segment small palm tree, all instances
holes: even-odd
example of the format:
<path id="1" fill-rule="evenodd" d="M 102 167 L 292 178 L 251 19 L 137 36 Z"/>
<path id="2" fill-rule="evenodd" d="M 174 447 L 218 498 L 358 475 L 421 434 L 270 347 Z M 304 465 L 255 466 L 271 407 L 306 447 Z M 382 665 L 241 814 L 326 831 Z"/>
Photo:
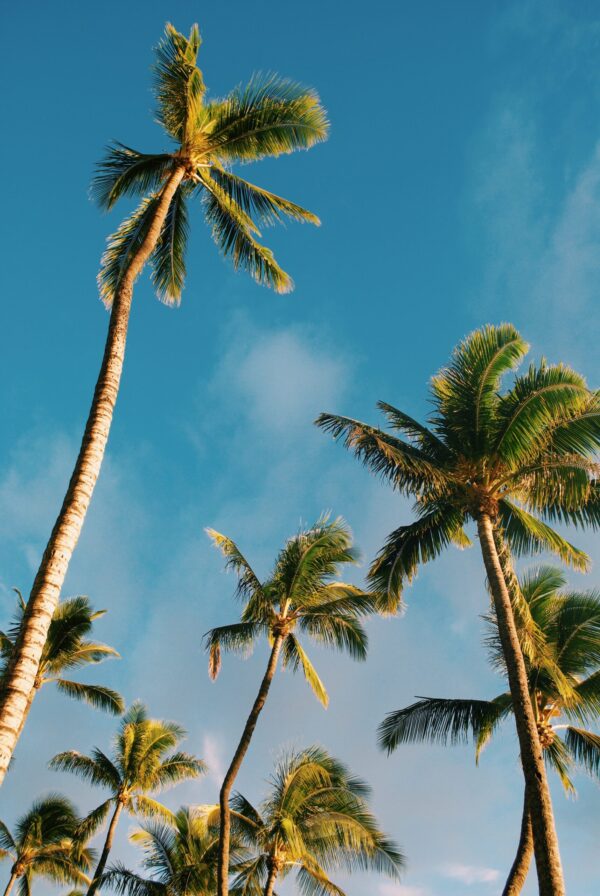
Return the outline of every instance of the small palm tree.
<path id="1" fill-rule="evenodd" d="M 557 772 L 567 793 L 575 793 L 570 775 L 572 767 L 579 766 L 600 780 L 600 735 L 572 723 L 597 724 L 600 713 L 600 591 L 577 592 L 565 591 L 566 581 L 561 569 L 542 567 L 522 577 L 520 592 L 544 640 L 538 656 L 526 656 L 529 689 L 545 763 Z M 503 693 L 490 701 L 462 699 L 422 698 L 410 706 L 388 715 L 380 727 L 380 743 L 389 753 L 405 742 L 459 743 L 472 736 L 476 744 L 476 760 L 501 721 L 514 712 L 511 693 Z M 520 893 L 526 879 L 534 850 L 529 799 L 525 793 L 519 844 L 516 857 L 503 892 L 505 896 L 515 896 Z M 487 641 L 493 665 L 506 677 L 506 668 L 495 615 L 491 613 L 487 618 L 490 629 Z M 555 666 L 548 666 L 548 652 L 554 657 Z"/>
<path id="2" fill-rule="evenodd" d="M 9 859 L 13 863 L 4 896 L 9 896 L 14 884 L 18 882 L 20 896 L 30 896 L 32 883 L 35 878 L 42 877 L 57 883 L 86 883 L 90 881 L 85 872 L 89 869 L 94 852 L 86 848 L 76 836 L 79 820 L 72 804 L 65 798 L 55 793 L 35 802 L 30 809 L 17 821 L 14 835 L 0 820 L 0 860 Z"/>
<path id="3" fill-rule="evenodd" d="M 323 893 L 344 896 L 344 892 L 329 879 L 329 870 L 377 870 L 397 879 L 405 861 L 397 846 L 382 833 L 365 800 L 370 790 L 361 780 L 351 775 L 347 768 L 320 747 L 311 747 L 283 757 L 277 764 L 270 783 L 270 793 L 258 812 L 241 794 L 235 794 L 232 801 L 234 835 L 251 850 L 251 856 L 236 865 L 232 891 L 239 894 L 262 893 L 272 896 L 277 880 L 295 872 L 299 891 L 309 896 Z"/>
<path id="4" fill-rule="evenodd" d="M 122 896 L 213 896 L 216 890 L 216 882 L 218 843 L 218 827 L 208 824 L 206 811 L 188 807 L 179 810 L 171 820 L 163 823 L 151 822 L 134 831 L 129 839 L 143 850 L 142 866 L 151 873 L 151 878 L 145 878 L 119 864 L 104 874 L 102 881 Z M 233 861 L 240 862 L 247 854 L 247 850 L 234 839 L 231 853 Z"/>
<path id="5" fill-rule="evenodd" d="M 328 701 L 326 690 L 297 636 L 297 631 L 307 634 L 319 643 L 348 651 L 353 658 L 362 660 L 366 657 L 367 637 L 359 618 L 375 611 L 378 597 L 354 586 L 334 580 L 342 565 L 356 562 L 358 555 L 352 545 L 350 532 L 342 519 L 331 521 L 325 515 L 311 528 L 289 539 L 279 554 L 273 571 L 266 581 L 261 582 L 235 543 L 211 529 L 207 531 L 227 559 L 226 567 L 235 571 L 238 577 L 237 595 L 244 603 L 240 622 L 212 629 L 205 637 L 209 653 L 209 672 L 214 679 L 219 672 L 222 649 L 245 653 L 250 652 L 259 636 L 265 636 L 271 644 L 269 661 L 256 698 L 222 785 L 220 793 L 221 832 L 218 885 L 219 896 L 226 896 L 228 889 L 228 848 L 230 832 L 229 799 L 232 787 L 249 746 L 260 713 L 264 705 L 281 655 L 284 667 L 301 668 L 316 697 L 326 706 Z"/>
<path id="6" fill-rule="evenodd" d="M 35 696 L 42 686 L 52 683 L 63 693 L 75 699 L 83 700 L 93 706 L 117 715 L 124 711 L 123 699 L 116 691 L 103 686 L 80 683 L 63 677 L 65 672 L 101 662 L 108 658 L 119 657 L 117 651 L 107 645 L 91 641 L 85 637 L 92 629 L 94 621 L 105 614 L 105 610 L 94 611 L 87 597 L 81 596 L 61 602 L 54 612 L 32 690 L 29 696 L 27 710 L 21 721 L 22 730 Z M 0 680 L 7 674 L 26 610 L 26 605 L 20 592 L 16 589 L 18 599 L 16 616 L 7 633 L 0 632 Z"/>
<path id="7" fill-rule="evenodd" d="M 81 822 L 80 833 L 86 838 L 92 835 L 105 821 L 112 810 L 103 849 L 87 895 L 92 896 L 97 890 L 109 856 L 120 815 L 124 811 L 149 816 L 170 816 L 169 810 L 148 795 L 205 773 L 206 768 L 204 762 L 186 753 L 174 751 L 186 733 L 182 727 L 174 723 L 148 718 L 145 708 L 140 703 L 134 703 L 123 717 L 115 741 L 111 758 L 95 747 L 90 757 L 71 750 L 61 753 L 51 760 L 50 767 L 57 770 L 73 772 L 81 778 L 110 791 L 110 796 Z"/>
<path id="8" fill-rule="evenodd" d="M 170 152 L 145 154 L 118 143 L 111 146 L 97 173 L 91 192 L 102 207 L 110 210 L 120 197 L 143 197 L 141 203 L 110 239 L 99 276 L 100 293 L 111 314 L 104 355 L 77 461 L 60 511 L 36 576 L 4 690 L 0 697 L 0 784 L 8 767 L 39 666 L 43 646 L 71 557 L 77 542 L 99 473 L 108 437 L 122 373 L 134 282 L 149 260 L 153 279 L 159 298 L 173 305 L 179 302 L 185 276 L 185 252 L 188 229 L 188 200 L 198 200 L 213 238 L 221 252 L 259 282 L 285 293 L 294 285 L 269 250 L 258 241 L 260 227 L 291 219 L 319 224 L 317 217 L 298 205 L 244 180 L 232 171 L 230 166 L 309 148 L 327 137 L 327 117 L 314 91 L 275 76 L 254 76 L 246 87 L 238 87 L 225 98 L 206 101 L 204 79 L 196 63 L 201 40 L 196 24 L 187 38 L 168 25 L 159 47 L 154 71 L 158 121 L 171 144 Z"/>
<path id="9" fill-rule="evenodd" d="M 523 770 L 530 797 L 537 869 L 542 896 L 563 896 L 564 885 L 549 790 L 514 616 L 511 589 L 510 554 L 550 550 L 577 568 L 585 568 L 589 560 L 547 524 L 554 521 L 596 526 L 600 524 L 599 468 L 594 457 L 600 443 L 600 393 L 591 393 L 582 377 L 564 365 L 534 364 L 503 393 L 500 388 L 503 376 L 516 368 L 529 347 L 512 325 L 487 326 L 471 334 L 456 348 L 449 366 L 432 379 L 431 394 L 434 409 L 429 428 L 387 403 L 379 404 L 395 433 L 389 433 L 347 417 L 322 413 L 316 423 L 339 439 L 376 473 L 386 477 L 397 491 L 415 498 L 416 521 L 398 527 L 390 536 L 370 570 L 370 584 L 399 601 L 403 586 L 413 578 L 420 564 L 433 560 L 451 543 L 465 548 L 471 544 L 463 526 L 472 519 L 475 523 L 495 609 L 514 706 Z"/>

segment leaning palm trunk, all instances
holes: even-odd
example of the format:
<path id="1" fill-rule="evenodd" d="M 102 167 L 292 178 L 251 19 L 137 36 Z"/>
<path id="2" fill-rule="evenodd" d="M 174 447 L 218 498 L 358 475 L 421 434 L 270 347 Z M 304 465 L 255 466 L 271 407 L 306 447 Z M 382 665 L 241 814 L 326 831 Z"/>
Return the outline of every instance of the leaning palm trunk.
<path id="1" fill-rule="evenodd" d="M 19 637 L 0 697 L 0 785 L 3 780 L 25 718 L 50 623 L 57 604 L 72 554 L 78 540 L 100 470 L 108 437 L 122 372 L 134 282 L 156 245 L 172 199 L 185 173 L 184 167 L 180 166 L 174 169 L 163 187 L 154 218 L 143 241 L 124 272 L 114 298 L 103 359 L 79 453 L 63 504 L 43 556 L 27 605 Z"/>
<path id="2" fill-rule="evenodd" d="M 224 779 L 220 792 L 220 825 L 218 859 L 218 896 L 227 896 L 229 888 L 230 820 L 230 808 L 229 801 L 232 787 L 248 749 L 259 716 L 265 703 L 276 669 L 285 634 L 281 633 L 276 636 L 273 642 L 269 662 L 256 699 L 247 720 L 239 743 Z"/>
<path id="3" fill-rule="evenodd" d="M 117 804 L 109 825 L 104 845 L 100 859 L 94 873 L 93 878 L 87 892 L 87 896 L 94 896 L 99 886 L 112 846 L 117 825 L 124 806 L 123 802 L 119 800 Z"/>
<path id="4" fill-rule="evenodd" d="M 519 642 L 509 594 L 503 574 L 494 538 L 494 525 L 489 514 L 482 511 L 476 520 L 483 558 L 494 604 L 512 698 L 524 776 L 529 802 L 540 896 L 564 896 L 565 892 L 557 837 L 555 830 L 551 799 L 529 691 L 525 665 Z"/>
<path id="5" fill-rule="evenodd" d="M 528 874 L 534 849 L 531 819 L 528 802 L 527 791 L 525 791 L 520 837 L 516 856 L 503 891 L 502 896 L 518 896 L 521 892 Z"/>
<path id="6" fill-rule="evenodd" d="M 273 896 L 274 888 L 278 874 L 278 867 L 276 861 L 271 858 L 268 862 L 268 875 L 264 891 L 264 896 Z"/>
<path id="7" fill-rule="evenodd" d="M 17 873 L 13 870 L 8 882 L 4 892 L 3 896 L 9 896 L 10 893 L 17 879 Z"/>

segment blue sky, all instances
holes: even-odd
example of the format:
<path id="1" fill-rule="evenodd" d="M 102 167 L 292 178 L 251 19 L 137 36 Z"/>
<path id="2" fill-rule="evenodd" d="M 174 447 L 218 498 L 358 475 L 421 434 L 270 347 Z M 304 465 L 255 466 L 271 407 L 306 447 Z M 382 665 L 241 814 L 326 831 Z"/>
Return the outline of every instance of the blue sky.
<path id="1" fill-rule="evenodd" d="M 189 728 L 188 747 L 211 763 L 207 779 L 168 794 L 168 804 L 211 801 L 266 662 L 264 644 L 248 662 L 230 656 L 217 683 L 209 683 L 200 638 L 210 626 L 234 619 L 233 585 L 202 531 L 209 524 L 233 537 L 264 574 L 284 538 L 328 508 L 346 517 L 368 561 L 391 529 L 408 516 L 409 508 L 310 424 L 320 410 L 332 410 L 375 421 L 374 402 L 382 398 L 418 416 L 427 413 L 426 384 L 464 334 L 486 322 L 513 321 L 532 344 L 532 355 L 571 362 L 597 387 L 600 209 L 600 14 L 594 2 L 335 2 L 202 4 L 182 0 L 4 5 L 2 15 L 3 213 L 2 226 L 4 319 L 0 371 L 4 399 L 0 480 L 0 612 L 9 617 L 14 584 L 27 591 L 66 485 L 97 372 L 107 321 L 94 281 L 104 242 L 127 208 L 102 216 L 87 197 L 94 162 L 112 137 L 146 152 L 165 149 L 165 139 L 153 121 L 149 66 L 165 20 L 184 30 L 198 20 L 204 40 L 199 61 L 212 95 L 221 95 L 257 70 L 278 72 L 316 87 L 330 113 L 331 139 L 312 151 L 260 164 L 246 176 L 318 212 L 322 228 L 295 225 L 267 232 L 268 242 L 297 283 L 292 296 L 277 297 L 231 269 L 217 254 L 198 209 L 189 251 L 187 285 L 180 310 L 157 303 L 145 276 L 136 287 L 124 380 L 103 472 L 63 593 L 88 593 L 96 605 L 110 609 L 97 631 L 124 655 L 94 675 Z M 274 757 L 284 745 L 320 742 L 373 783 L 375 810 L 409 857 L 402 885 L 356 876 L 347 887 L 356 896 L 442 896 L 498 894 L 517 842 L 521 794 L 515 737 L 507 728 L 476 769 L 469 749 L 407 748 L 387 760 L 375 747 L 375 727 L 386 712 L 410 702 L 415 694 L 492 697 L 503 686 L 486 667 L 479 614 L 485 611 L 484 578 L 478 553 L 452 553 L 421 572 L 408 594 L 405 617 L 370 623 L 371 652 L 366 665 L 312 651 L 332 698 L 324 713 L 301 680 L 282 674 L 276 682 L 239 783 L 250 799 L 259 800 Z M 36 703 L 11 774 L 2 791 L 2 817 L 11 819 L 44 789 L 63 788 L 88 810 L 101 795 L 44 767 L 57 750 L 107 745 L 114 721 L 45 692 Z M 579 800 L 568 802 L 554 786 L 556 813 L 569 894 L 591 896 L 600 888 L 598 789 L 579 778 Z M 134 860 L 124 822 L 117 854 Z M 578 540 L 597 558 L 594 538 Z"/>

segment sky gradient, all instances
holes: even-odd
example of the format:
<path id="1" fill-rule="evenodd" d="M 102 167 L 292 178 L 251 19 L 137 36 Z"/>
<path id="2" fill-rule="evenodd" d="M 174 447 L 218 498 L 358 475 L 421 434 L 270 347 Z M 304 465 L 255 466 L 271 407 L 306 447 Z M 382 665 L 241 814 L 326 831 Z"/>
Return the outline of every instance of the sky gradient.
<path id="1" fill-rule="evenodd" d="M 153 121 L 149 66 L 166 20 L 184 32 L 197 20 L 204 40 L 198 59 L 211 95 L 221 96 L 256 71 L 274 71 L 317 88 L 332 120 L 330 141 L 307 152 L 262 163 L 242 172 L 250 179 L 307 207 L 322 217 L 321 229 L 292 224 L 264 235 L 297 287 L 290 296 L 276 296 L 221 260 L 199 212 L 192 216 L 187 284 L 179 310 L 156 302 L 147 275 L 136 286 L 124 378 L 104 467 L 63 594 L 88 594 L 95 606 L 109 609 L 96 631 L 123 656 L 88 676 L 147 703 L 151 714 L 177 719 L 190 731 L 185 747 L 210 763 L 207 779 L 169 792 L 166 804 L 212 802 L 267 661 L 265 644 L 247 661 L 226 655 L 218 682 L 210 683 L 200 640 L 209 627 L 235 620 L 234 583 L 203 531 L 209 525 L 231 536 L 265 576 L 283 540 L 327 509 L 348 519 L 366 561 L 353 575 L 358 583 L 389 530 L 409 518 L 409 507 L 311 424 L 321 410 L 377 421 L 378 398 L 421 418 L 427 413 L 427 383 L 465 333 L 485 323 L 513 322 L 532 345 L 532 357 L 572 363 L 597 388 L 598 297 L 600 268 L 600 11 L 594 2 L 316 2 L 182 2 L 35 3 L 2 7 L 3 198 L 1 283 L 4 303 L 0 368 L 3 396 L 0 484 L 0 620 L 4 625 L 13 607 L 12 585 L 28 591 L 70 474 L 100 361 L 108 319 L 94 282 L 104 243 L 128 209 L 127 201 L 105 216 L 87 198 L 93 165 L 111 138 L 147 152 L 165 150 L 167 141 Z M 321 743 L 374 785 L 374 810 L 409 858 L 402 884 L 358 875 L 346 883 L 352 896 L 493 896 L 500 892 L 518 840 L 522 792 L 515 734 L 507 724 L 476 769 L 471 748 L 405 747 L 388 759 L 376 749 L 376 727 L 384 715 L 421 695 L 492 697 L 503 684 L 488 668 L 481 638 L 486 596 L 480 555 L 476 549 L 451 552 L 422 571 L 408 593 L 404 617 L 369 622 L 370 654 L 365 664 L 311 650 L 331 698 L 324 712 L 300 677 L 278 675 L 238 784 L 249 800 L 259 801 L 274 758 L 284 746 Z M 63 789 L 86 811 L 104 798 L 73 779 L 45 770 L 46 760 L 61 749 L 107 747 L 115 720 L 45 691 L 37 700 L 0 797 L 1 817 L 10 822 L 44 790 Z M 592 896 L 600 891 L 598 787 L 578 776 L 578 801 L 568 800 L 551 782 L 569 895 Z M 124 820 L 115 857 L 135 861 Z M 587 578 L 568 573 L 579 588 L 600 583 L 596 566 Z M 573 538 L 598 560 L 597 538 Z"/>

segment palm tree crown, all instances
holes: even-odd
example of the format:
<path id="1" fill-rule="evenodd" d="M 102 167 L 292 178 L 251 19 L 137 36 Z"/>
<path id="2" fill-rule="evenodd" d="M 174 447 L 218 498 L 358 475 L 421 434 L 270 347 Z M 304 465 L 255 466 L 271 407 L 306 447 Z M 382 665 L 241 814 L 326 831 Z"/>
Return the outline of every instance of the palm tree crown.
<path id="1" fill-rule="evenodd" d="M 477 519 L 483 511 L 490 514 L 499 524 L 510 549 L 517 555 L 548 550 L 578 569 L 586 569 L 588 558 L 559 535 L 547 522 L 562 522 L 597 527 L 600 522 L 600 491 L 597 480 L 599 468 L 593 456 L 600 444 L 600 393 L 591 392 L 582 377 L 564 364 L 550 365 L 543 361 L 522 375 L 516 375 L 510 389 L 500 392 L 501 379 L 518 365 L 529 348 L 515 328 L 508 324 L 475 331 L 458 346 L 449 365 L 431 380 L 431 399 L 434 409 L 428 428 L 386 402 L 378 402 L 392 429 L 404 438 L 346 417 L 322 413 L 316 423 L 342 441 L 376 473 L 389 480 L 399 492 L 415 498 L 414 511 L 418 520 L 393 531 L 370 570 L 370 579 L 377 588 L 399 596 L 405 583 L 413 578 L 419 565 L 437 557 L 451 542 L 462 548 L 472 544 L 463 527 L 469 518 Z"/>
<path id="2" fill-rule="evenodd" d="M 60 602 L 54 613 L 42 654 L 32 696 L 45 684 L 54 683 L 61 692 L 71 697 L 85 701 L 93 706 L 115 714 L 121 714 L 124 708 L 123 699 L 117 692 L 107 687 L 80 683 L 63 677 L 65 672 L 101 662 L 109 658 L 119 657 L 117 651 L 104 644 L 88 640 L 86 636 L 92 629 L 94 621 L 105 614 L 105 610 L 94 611 L 87 597 L 81 596 Z M 0 679 L 7 673 L 21 626 L 26 605 L 19 591 L 16 617 L 7 633 L 0 632 Z"/>
<path id="3" fill-rule="evenodd" d="M 214 628 L 206 636 L 211 677 L 216 678 L 220 668 L 222 649 L 247 654 L 260 635 L 272 639 L 280 636 L 283 665 L 295 671 L 300 667 L 315 695 L 326 706 L 329 696 L 298 638 L 297 631 L 307 635 L 318 643 L 349 652 L 354 659 L 362 660 L 366 658 L 368 638 L 359 619 L 377 610 L 378 596 L 355 586 L 335 580 L 342 565 L 356 563 L 359 555 L 353 546 L 349 529 L 341 518 L 332 521 L 325 515 L 311 528 L 289 539 L 280 552 L 272 572 L 262 583 L 235 543 L 210 528 L 207 532 L 226 557 L 226 566 L 238 574 L 237 595 L 244 603 L 240 623 Z"/>
<path id="4" fill-rule="evenodd" d="M 270 782 L 270 793 L 258 811 L 241 793 L 232 797 L 233 831 L 251 851 L 251 856 L 232 869 L 237 872 L 231 892 L 242 894 L 272 892 L 277 878 L 284 878 L 292 872 L 296 873 L 299 890 L 309 896 L 344 893 L 329 878 L 329 871 L 374 869 L 398 878 L 404 860 L 396 845 L 381 832 L 365 801 L 370 789 L 340 762 L 318 746 L 284 755 L 277 764 Z"/>
<path id="5" fill-rule="evenodd" d="M 157 206 L 161 188 L 175 170 L 184 168 L 184 175 L 174 195 L 157 244 L 151 255 L 152 277 L 158 296 L 167 303 L 179 302 L 185 276 L 185 250 L 188 232 L 188 200 L 199 199 L 214 240 L 224 255 L 232 257 L 234 266 L 246 269 L 257 281 L 284 293 L 293 287 L 291 279 L 279 266 L 270 250 L 258 242 L 259 226 L 267 226 L 288 218 L 319 224 L 317 217 L 298 205 L 246 181 L 229 169 L 233 163 L 254 161 L 310 147 L 326 138 L 328 127 L 326 116 L 315 92 L 278 76 L 254 76 L 246 87 L 238 87 L 224 99 L 207 100 L 203 76 L 196 64 L 201 38 L 196 24 L 187 38 L 168 24 L 158 48 L 154 71 L 158 122 L 174 145 L 169 153 L 145 154 L 117 142 L 110 146 L 92 186 L 92 196 L 108 210 L 123 196 L 144 196 L 140 205 L 111 238 L 98 279 L 103 300 L 110 305 L 124 271 L 146 235 Z"/>
<path id="6" fill-rule="evenodd" d="M 0 860 L 7 859 L 12 861 L 11 875 L 5 891 L 6 896 L 18 880 L 19 896 L 30 896 L 32 883 L 36 877 L 43 877 L 60 884 L 85 882 L 89 880 L 84 872 L 89 869 L 94 852 L 87 849 L 76 835 L 79 821 L 72 803 L 60 795 L 52 794 L 35 802 L 29 810 L 18 820 L 13 835 L 4 823 L 0 821 Z"/>
<path id="7" fill-rule="evenodd" d="M 186 731 L 176 723 L 149 718 L 145 709 L 140 703 L 134 703 L 124 715 L 114 742 L 114 748 L 111 758 L 96 747 L 89 757 L 74 751 L 61 752 L 51 760 L 50 768 L 73 772 L 81 778 L 111 791 L 109 798 L 89 814 L 80 827 L 82 835 L 89 836 L 103 824 L 112 808 L 113 812 L 102 854 L 89 891 L 90 896 L 95 892 L 107 861 L 119 817 L 123 810 L 140 815 L 169 817 L 171 813 L 149 795 L 204 773 L 206 769 L 204 762 L 189 754 L 176 750 Z"/>

